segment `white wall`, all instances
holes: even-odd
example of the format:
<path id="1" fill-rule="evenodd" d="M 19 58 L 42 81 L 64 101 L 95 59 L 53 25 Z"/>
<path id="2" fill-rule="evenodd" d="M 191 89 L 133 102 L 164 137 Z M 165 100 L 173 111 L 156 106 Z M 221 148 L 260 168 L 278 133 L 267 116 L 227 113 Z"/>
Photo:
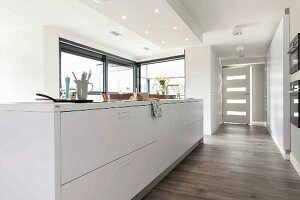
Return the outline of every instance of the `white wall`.
<path id="1" fill-rule="evenodd" d="M 222 67 L 220 63 L 219 59 L 213 48 L 211 48 L 211 96 L 211 131 L 213 132 L 219 127 L 221 122 L 222 122 L 222 74 Z"/>
<path id="2" fill-rule="evenodd" d="M 0 32 L 0 65 L 1 69 L 0 78 L 0 83 L 2 87 L 3 95 L 0 95 L 0 102 L 19 102 L 34 101 L 36 96 L 35 95 L 37 92 L 44 93 L 57 98 L 59 97 L 59 37 L 67 39 L 111 53 L 125 58 L 132 59 L 134 58 L 116 50 L 110 49 L 102 45 L 92 41 L 87 40 L 83 38 L 60 30 L 50 26 L 37 26 L 24 29 L 24 28 L 9 32 Z"/>
<path id="3" fill-rule="evenodd" d="M 288 49 L 289 41 L 289 16 L 284 16 L 281 21 L 278 27 L 274 37 L 271 44 L 267 57 L 268 97 L 268 117 L 267 124 L 274 140 L 277 144 L 283 155 L 285 155 L 290 149 L 290 137 L 289 114 L 289 93 L 288 95 L 289 87 L 289 61 L 287 53 Z"/>
<path id="4" fill-rule="evenodd" d="M 204 130 L 205 134 L 211 134 L 219 125 L 222 120 L 221 105 L 222 107 L 221 92 L 221 67 L 217 56 L 211 46 L 201 46 L 197 47 L 193 47 L 185 49 L 186 75 L 186 98 L 199 98 L 204 100 Z"/>
<path id="5" fill-rule="evenodd" d="M 0 102 L 16 102 L 33 101 L 35 97 L 35 92 L 43 92 L 44 85 L 43 72 L 43 54 L 42 47 L 43 49 L 42 36 L 42 27 L 29 27 L 29 28 L 8 32 L 0 32 L 0 67 L 1 71 L 0 76 L 1 93 L 0 98 Z"/>
<path id="6" fill-rule="evenodd" d="M 256 123 L 256 122 L 260 123 L 264 123 L 265 121 L 264 112 L 265 114 L 264 101 L 264 81 L 265 83 L 264 77 L 265 77 L 264 73 L 265 71 L 264 64 L 259 64 L 255 65 L 252 65 L 252 123 Z"/>

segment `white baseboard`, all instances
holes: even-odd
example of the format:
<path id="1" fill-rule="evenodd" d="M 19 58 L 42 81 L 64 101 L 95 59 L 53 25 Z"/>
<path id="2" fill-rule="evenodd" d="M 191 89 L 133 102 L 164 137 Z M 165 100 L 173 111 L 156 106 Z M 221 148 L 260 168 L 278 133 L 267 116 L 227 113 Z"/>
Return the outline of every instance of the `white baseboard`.
<path id="1" fill-rule="evenodd" d="M 285 160 L 290 160 L 290 154 L 286 153 L 286 152 L 281 146 L 277 140 L 273 135 L 271 130 L 270 130 L 268 126 L 267 128 L 272 138 L 280 152 Z"/>
<path id="2" fill-rule="evenodd" d="M 220 122 L 216 124 L 211 131 L 211 134 L 214 134 L 221 125 L 223 123 Z"/>
<path id="3" fill-rule="evenodd" d="M 204 130 L 204 135 L 212 135 L 210 130 Z"/>
<path id="4" fill-rule="evenodd" d="M 266 126 L 266 122 L 257 121 L 253 121 L 252 120 L 251 125 L 262 126 Z"/>
<path id="5" fill-rule="evenodd" d="M 204 130 L 204 134 L 206 135 L 210 135 L 214 134 L 215 131 L 221 126 L 222 122 L 217 123 L 211 130 Z"/>
<path id="6" fill-rule="evenodd" d="M 297 172 L 300 177 L 300 164 L 295 158 L 291 152 L 290 157 L 290 161 Z"/>

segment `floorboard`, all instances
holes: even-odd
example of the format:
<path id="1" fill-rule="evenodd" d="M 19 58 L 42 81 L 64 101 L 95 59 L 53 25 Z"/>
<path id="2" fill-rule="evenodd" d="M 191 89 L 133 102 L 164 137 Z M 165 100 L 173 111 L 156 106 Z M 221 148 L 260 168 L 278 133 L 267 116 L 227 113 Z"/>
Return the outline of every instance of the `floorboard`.
<path id="1" fill-rule="evenodd" d="M 249 126 L 224 124 L 211 136 L 205 136 L 205 144 L 198 147 L 188 156 L 146 196 L 146 200 L 210 200 L 239 200 L 250 199 L 273 200 L 300 200 L 300 178 L 289 161 L 284 160 L 265 127 L 259 126 Z"/>

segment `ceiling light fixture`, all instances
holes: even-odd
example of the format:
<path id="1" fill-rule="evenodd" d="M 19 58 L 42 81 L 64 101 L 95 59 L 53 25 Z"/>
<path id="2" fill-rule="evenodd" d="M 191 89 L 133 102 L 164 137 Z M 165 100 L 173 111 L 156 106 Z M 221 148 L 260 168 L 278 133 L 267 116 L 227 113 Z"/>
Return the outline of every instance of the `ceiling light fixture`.
<path id="1" fill-rule="evenodd" d="M 99 4 L 105 2 L 110 0 L 94 0 L 94 2 Z"/>
<path id="2" fill-rule="evenodd" d="M 243 34 L 242 29 L 241 27 L 234 27 L 233 30 L 233 34 L 234 36 L 238 36 Z"/>
<path id="3" fill-rule="evenodd" d="M 157 7 L 154 11 L 155 13 L 159 13 L 159 9 Z"/>
<path id="4" fill-rule="evenodd" d="M 121 18 L 123 19 L 121 20 L 126 20 L 127 18 L 126 14 L 125 16 L 124 14 Z"/>
<path id="5" fill-rule="evenodd" d="M 185 41 L 189 41 L 189 38 L 185 38 Z"/>
<path id="6" fill-rule="evenodd" d="M 145 30 L 145 34 L 149 34 L 149 31 L 147 30 Z"/>
<path id="7" fill-rule="evenodd" d="M 165 41 L 161 41 L 161 44 L 165 44 L 166 42 Z"/>
<path id="8" fill-rule="evenodd" d="M 243 52 L 244 50 L 244 46 L 243 45 L 239 45 L 235 47 L 235 50 L 238 52 Z"/>
<path id="9" fill-rule="evenodd" d="M 177 26 L 173 26 L 173 30 L 177 30 L 179 28 Z"/>

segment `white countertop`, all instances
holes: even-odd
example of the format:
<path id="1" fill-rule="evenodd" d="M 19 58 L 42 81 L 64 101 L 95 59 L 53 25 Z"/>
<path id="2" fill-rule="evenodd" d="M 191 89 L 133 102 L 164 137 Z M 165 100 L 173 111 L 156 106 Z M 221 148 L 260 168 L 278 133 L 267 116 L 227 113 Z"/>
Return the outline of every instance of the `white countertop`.
<path id="1" fill-rule="evenodd" d="M 26 102 L 10 103 L 6 103 L 0 104 L 0 111 L 11 111 L 32 112 L 61 112 L 81 110 L 92 110 L 99 109 L 118 108 L 123 107 L 144 106 L 149 105 L 152 103 L 149 101 L 112 101 L 108 102 L 104 102 L 82 103 L 64 103 L 42 102 Z M 166 104 L 181 103 L 197 101 L 204 101 L 201 99 L 163 99 L 159 101 L 162 104 Z"/>

